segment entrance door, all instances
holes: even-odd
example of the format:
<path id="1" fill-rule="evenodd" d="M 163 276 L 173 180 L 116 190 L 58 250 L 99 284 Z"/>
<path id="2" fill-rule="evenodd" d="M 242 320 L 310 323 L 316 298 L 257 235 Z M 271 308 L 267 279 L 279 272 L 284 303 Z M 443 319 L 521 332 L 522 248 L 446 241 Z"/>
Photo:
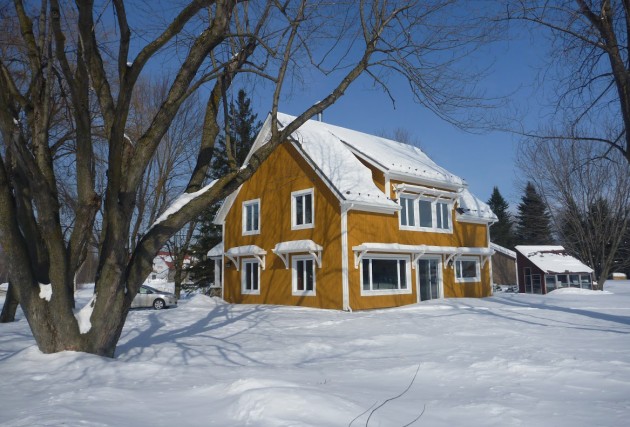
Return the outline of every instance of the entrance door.
<path id="1" fill-rule="evenodd" d="M 418 271 L 419 301 L 423 301 L 440 298 L 441 296 L 440 269 L 440 260 L 436 258 L 432 259 L 422 259 L 418 260 L 417 271 Z"/>

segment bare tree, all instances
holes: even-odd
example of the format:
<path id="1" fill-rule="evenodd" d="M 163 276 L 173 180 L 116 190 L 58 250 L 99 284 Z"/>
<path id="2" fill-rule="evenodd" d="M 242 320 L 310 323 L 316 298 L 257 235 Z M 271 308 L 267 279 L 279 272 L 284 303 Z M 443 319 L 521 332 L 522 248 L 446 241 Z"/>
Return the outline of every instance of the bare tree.
<path id="1" fill-rule="evenodd" d="M 604 146 L 608 152 L 618 151 L 630 165 L 630 63 L 629 51 L 630 17 L 630 2 L 622 0 L 511 0 L 507 6 L 507 19 L 528 22 L 536 32 L 543 28 L 550 31 L 550 66 L 545 75 L 545 85 L 555 84 L 556 98 L 554 122 L 569 123 L 565 134 L 551 134 L 542 130 L 536 134 L 529 133 L 529 136 L 538 136 L 546 140 L 553 139 L 565 140 L 570 137 L 575 140 Z"/>
<path id="2" fill-rule="evenodd" d="M 603 147 L 585 145 L 577 138 L 569 138 L 565 140 L 535 140 L 523 144 L 519 161 L 520 166 L 529 179 L 533 181 L 552 214 L 554 226 L 560 240 L 568 251 L 593 268 L 596 272 L 598 283 L 603 284 L 615 267 L 621 269 L 630 265 L 630 260 L 618 257 L 625 238 L 630 230 L 630 169 L 620 153 L 608 153 L 606 158 L 602 158 Z"/>
<path id="3" fill-rule="evenodd" d="M 0 57 L 0 128 L 4 140 L 0 160 L 0 236 L 11 261 L 10 277 L 18 291 L 20 303 L 40 350 L 46 353 L 73 350 L 113 357 L 130 304 L 151 269 L 154 256 L 176 232 L 208 206 L 226 197 L 248 178 L 271 153 L 308 119 L 336 102 L 356 79 L 365 74 L 387 91 L 388 79 L 396 74 L 406 79 L 417 101 L 443 118 L 452 119 L 460 107 L 479 105 L 479 99 L 470 93 L 475 84 L 456 67 L 457 61 L 486 39 L 487 32 L 473 21 L 472 13 L 462 13 L 463 2 L 456 0 L 406 1 L 371 0 L 340 2 L 296 0 L 281 1 L 195 0 L 164 13 L 165 26 L 147 28 L 141 4 L 112 0 L 110 6 L 96 6 L 92 0 L 43 0 L 38 4 L 15 0 L 13 13 L 18 23 L 23 55 L 18 62 L 12 55 Z M 200 142 L 193 169 L 180 197 L 148 227 L 137 242 L 130 242 L 141 183 L 165 136 L 185 101 L 199 91 L 207 97 Z M 229 172 L 211 183 L 205 182 L 217 135 L 222 125 L 219 112 L 227 110 L 226 94 L 235 81 L 245 78 L 270 85 L 269 108 L 272 124 L 268 142 L 253 154 L 247 166 L 241 169 L 226 142 Z M 168 64 L 168 87 L 148 125 L 134 141 L 128 137 L 134 92 L 149 64 Z M 283 128 L 278 128 L 277 113 L 289 82 L 317 73 L 332 80 L 333 89 Z M 94 232 L 99 232 L 98 263 L 94 295 L 79 317 L 90 321 L 78 321 L 73 311 L 73 282 Z M 72 143 L 71 163 L 62 179 L 76 184 L 70 226 L 65 230 L 61 222 L 62 198 L 56 148 Z M 72 122 L 72 138 L 59 138 L 52 132 L 54 93 L 65 99 Z M 40 289 L 51 286 L 51 298 L 40 298 Z M 91 114 L 92 100 L 98 105 L 98 115 Z M 106 66 L 104 57 L 113 62 L 113 71 Z M 103 150 L 95 141 L 105 140 Z M 105 25 L 114 22 L 115 32 Z M 16 167 L 11 170 L 10 154 Z"/>

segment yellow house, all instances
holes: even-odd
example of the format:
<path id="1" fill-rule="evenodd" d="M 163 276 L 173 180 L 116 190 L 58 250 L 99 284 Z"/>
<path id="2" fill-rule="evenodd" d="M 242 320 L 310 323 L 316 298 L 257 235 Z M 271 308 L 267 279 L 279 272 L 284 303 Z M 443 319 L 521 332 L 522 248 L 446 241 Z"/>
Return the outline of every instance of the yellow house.
<path id="1" fill-rule="evenodd" d="M 465 181 L 437 165 L 418 148 L 383 138 L 311 120 L 306 123 L 274 151 L 248 181 L 226 199 L 214 222 L 223 226 L 223 247 L 212 255 L 224 266 L 221 278 L 224 299 L 231 303 L 276 304 L 350 310 L 358 310 L 398 306 L 438 298 L 487 296 L 491 293 L 492 273 L 489 225 L 497 219 L 488 206 L 476 198 L 467 190 Z M 269 141 L 271 121 L 268 116 L 252 148 L 252 152 Z M 278 114 L 279 125 L 283 126 L 294 120 L 292 116 Z"/>

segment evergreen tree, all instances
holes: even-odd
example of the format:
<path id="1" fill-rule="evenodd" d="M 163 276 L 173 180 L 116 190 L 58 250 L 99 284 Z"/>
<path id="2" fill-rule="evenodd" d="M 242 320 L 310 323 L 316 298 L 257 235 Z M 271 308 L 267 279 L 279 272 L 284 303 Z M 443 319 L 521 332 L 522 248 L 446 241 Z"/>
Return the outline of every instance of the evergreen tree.
<path id="1" fill-rule="evenodd" d="M 528 182 L 524 194 L 518 207 L 518 212 L 516 218 L 516 243 L 520 245 L 545 245 L 554 243 L 551 228 L 551 218 L 548 209 L 532 183 Z"/>
<path id="2" fill-rule="evenodd" d="M 229 108 L 229 120 L 230 128 L 229 135 L 230 144 L 236 163 L 236 167 L 240 167 L 244 162 L 246 158 L 262 124 L 257 118 L 257 114 L 253 113 L 251 106 L 251 101 L 247 96 L 244 90 L 240 89 L 237 95 L 236 104 L 232 101 Z M 226 139 L 225 135 L 221 135 L 217 141 L 214 152 L 211 171 L 210 173 L 212 178 L 223 176 L 229 171 L 229 167 L 226 146 Z"/>
<path id="3" fill-rule="evenodd" d="M 495 186 L 491 196 L 487 203 L 498 218 L 497 222 L 490 226 L 490 234 L 492 242 L 512 250 L 514 246 L 513 220 L 508 210 L 509 209 L 509 205 L 499 191 L 498 186 Z"/>
<path id="4" fill-rule="evenodd" d="M 203 286 L 214 281 L 214 261 L 206 257 L 207 252 L 222 240 L 221 227 L 212 223 L 221 204 L 218 203 L 207 208 L 198 219 L 198 228 L 194 244 L 190 247 L 195 262 L 190 272 L 195 285 Z M 251 108 L 251 101 L 242 89 L 238 93 L 236 102 L 230 102 L 229 113 L 229 139 L 236 162 L 236 167 L 240 167 L 244 162 L 262 125 Z M 226 138 L 224 134 L 219 137 L 215 146 L 210 174 L 211 180 L 225 175 L 230 170 L 226 148 Z"/>

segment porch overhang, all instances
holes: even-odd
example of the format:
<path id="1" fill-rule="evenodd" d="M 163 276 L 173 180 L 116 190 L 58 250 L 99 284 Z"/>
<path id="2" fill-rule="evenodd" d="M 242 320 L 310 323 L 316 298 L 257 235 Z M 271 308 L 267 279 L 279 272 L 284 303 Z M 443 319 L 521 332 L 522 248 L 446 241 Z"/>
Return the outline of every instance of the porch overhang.
<path id="1" fill-rule="evenodd" d="M 311 240 L 298 240 L 294 241 L 289 241 L 278 243 L 272 250 L 284 263 L 287 270 L 289 267 L 289 259 L 291 254 L 310 254 L 316 262 L 318 267 L 321 268 L 322 260 L 322 247 Z"/>
<path id="2" fill-rule="evenodd" d="M 371 253 L 388 253 L 409 254 L 412 259 L 412 268 L 415 268 L 416 261 L 426 254 L 431 254 L 442 255 L 445 259 L 445 264 L 450 265 L 449 263 L 463 256 L 478 256 L 482 258 L 482 267 L 494 253 L 494 250 L 490 248 L 472 247 L 430 246 L 432 245 L 410 245 L 391 243 L 380 243 L 368 242 L 357 246 L 353 246 L 355 268 L 358 268 L 361 261 L 366 254 Z"/>
<path id="3" fill-rule="evenodd" d="M 265 259 L 267 252 L 261 248 L 255 245 L 246 245 L 244 246 L 234 247 L 225 252 L 225 256 L 232 261 L 235 265 L 238 272 L 240 268 L 240 259 L 245 258 L 253 258 L 257 259 L 260 263 L 263 271 L 265 268 Z"/>

